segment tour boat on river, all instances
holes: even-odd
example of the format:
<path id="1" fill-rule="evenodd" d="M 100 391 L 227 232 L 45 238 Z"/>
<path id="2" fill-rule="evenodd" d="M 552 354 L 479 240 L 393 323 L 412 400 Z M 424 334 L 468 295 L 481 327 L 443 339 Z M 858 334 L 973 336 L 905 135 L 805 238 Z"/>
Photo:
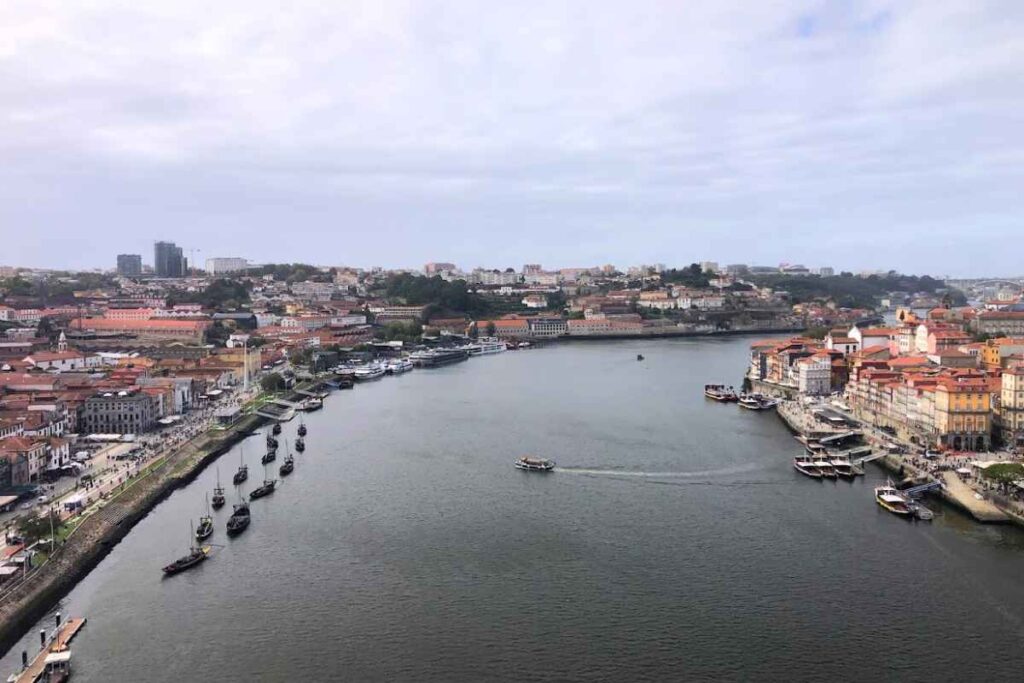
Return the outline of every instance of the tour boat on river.
<path id="1" fill-rule="evenodd" d="M 876 501 L 881 507 L 894 514 L 901 516 L 911 516 L 912 510 L 910 503 L 904 495 L 897 489 L 889 485 L 874 488 Z"/>
<path id="2" fill-rule="evenodd" d="M 835 469 L 828 459 L 824 457 L 819 457 L 814 460 L 814 465 L 819 471 L 824 478 L 836 478 L 837 474 Z"/>
<path id="3" fill-rule="evenodd" d="M 822 474 L 815 462 L 810 456 L 804 455 L 799 455 L 794 458 L 793 463 L 794 468 L 799 472 L 809 477 L 816 478 L 821 478 Z"/>
<path id="4" fill-rule="evenodd" d="M 719 384 L 708 384 L 704 386 L 704 393 L 707 398 L 722 402 L 735 402 L 739 399 L 734 388 Z"/>
<path id="5" fill-rule="evenodd" d="M 357 368 L 355 371 L 354 377 L 356 381 L 365 381 L 377 379 L 383 377 L 386 371 L 385 366 L 374 363 Z"/>
<path id="6" fill-rule="evenodd" d="M 852 462 L 844 456 L 829 457 L 829 462 L 838 477 L 853 478 L 857 475 Z"/>
<path id="7" fill-rule="evenodd" d="M 386 374 L 396 375 L 397 374 L 402 374 L 415 368 L 411 360 L 404 358 L 394 360 L 387 364 L 385 370 Z"/>
<path id="8" fill-rule="evenodd" d="M 556 464 L 551 460 L 527 457 L 523 456 L 515 462 L 515 467 L 521 470 L 547 472 L 552 471 Z"/>
<path id="9" fill-rule="evenodd" d="M 487 355 L 505 352 L 507 350 L 507 346 L 505 342 L 492 337 L 485 337 L 478 340 L 474 343 L 470 345 L 469 352 L 470 356 Z"/>
<path id="10" fill-rule="evenodd" d="M 409 359 L 417 366 L 427 368 L 441 367 L 442 366 L 466 360 L 469 358 L 469 352 L 464 349 L 433 349 L 413 352 Z"/>

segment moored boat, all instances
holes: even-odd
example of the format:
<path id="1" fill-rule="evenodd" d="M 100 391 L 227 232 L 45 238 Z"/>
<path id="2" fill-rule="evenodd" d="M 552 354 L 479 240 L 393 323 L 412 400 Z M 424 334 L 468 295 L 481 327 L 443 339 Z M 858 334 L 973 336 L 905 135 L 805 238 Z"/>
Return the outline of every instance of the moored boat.
<path id="1" fill-rule="evenodd" d="M 210 546 L 197 546 L 191 538 L 194 534 L 190 524 L 190 552 L 186 555 L 163 567 L 162 570 L 166 576 L 173 575 L 194 567 L 206 559 L 210 550 Z"/>
<path id="2" fill-rule="evenodd" d="M 293 472 L 294 468 L 294 460 L 292 456 L 288 454 L 279 469 L 280 476 L 286 476 Z"/>
<path id="3" fill-rule="evenodd" d="M 515 467 L 522 470 L 533 471 L 548 472 L 554 470 L 555 464 L 552 460 L 535 458 L 524 456 L 515 461 Z"/>
<path id="4" fill-rule="evenodd" d="M 301 436 L 296 439 L 296 444 L 295 444 L 297 452 L 304 452 L 305 448 L 304 440 Z"/>
<path id="5" fill-rule="evenodd" d="M 507 344 L 499 339 L 492 337 L 485 337 L 479 339 L 473 344 L 469 350 L 469 354 L 473 356 L 488 355 L 505 352 L 507 349 Z"/>
<path id="6" fill-rule="evenodd" d="M 307 428 L 304 422 L 300 422 L 300 424 L 297 430 L 298 437 L 304 437 L 307 433 Z"/>
<path id="7" fill-rule="evenodd" d="M 262 485 L 250 492 L 249 499 L 253 500 L 267 496 L 273 493 L 276 487 L 276 480 L 265 479 Z"/>
<path id="8" fill-rule="evenodd" d="M 793 466 L 800 473 L 812 478 L 821 478 L 822 474 L 812 458 L 806 455 L 800 455 L 793 458 Z"/>
<path id="9" fill-rule="evenodd" d="M 276 436 L 281 434 L 282 428 L 281 424 L 279 423 L 275 423 L 272 428 L 272 435 Z M 269 444 L 269 439 L 268 442 Z"/>
<path id="10" fill-rule="evenodd" d="M 211 536 L 214 530 L 213 518 L 209 510 L 209 502 L 207 499 L 207 509 L 206 514 L 200 517 L 200 521 L 195 531 L 195 536 L 198 541 L 202 541 Z"/>
<path id="11" fill-rule="evenodd" d="M 219 466 L 217 469 L 217 474 L 216 485 L 213 491 L 213 495 L 211 501 L 213 509 L 219 509 L 224 506 L 226 500 L 223 487 L 221 486 L 219 476 Z"/>
<path id="12" fill-rule="evenodd" d="M 275 460 L 276 460 L 276 450 L 268 450 L 268 452 L 263 455 L 261 459 L 261 463 L 265 465 L 266 464 Z"/>
<path id="13" fill-rule="evenodd" d="M 248 479 L 248 469 L 244 462 L 244 451 L 240 448 L 240 465 L 233 477 L 233 484 L 236 486 L 240 485 Z"/>
<path id="14" fill-rule="evenodd" d="M 891 485 L 877 487 L 874 489 L 876 501 L 879 505 L 888 511 L 899 516 L 910 516 L 912 511 L 910 503 L 900 491 Z"/>
<path id="15" fill-rule="evenodd" d="M 251 520 L 249 507 L 248 503 L 244 502 L 234 505 L 234 510 L 227 523 L 227 532 L 229 536 L 234 536 L 243 532 L 249 525 Z"/>
<path id="16" fill-rule="evenodd" d="M 853 478 L 857 475 L 854 470 L 853 464 L 847 457 L 841 456 L 834 457 L 830 457 L 829 462 L 833 468 L 837 476 L 847 478 Z"/>
<path id="17" fill-rule="evenodd" d="M 392 361 L 386 365 L 386 373 L 391 375 L 402 374 L 411 370 L 415 367 L 410 360 L 403 358 Z"/>
<path id="18" fill-rule="evenodd" d="M 708 384 L 704 386 L 704 393 L 706 397 L 721 402 L 734 402 L 738 400 L 737 394 L 733 388 L 718 384 Z"/>
<path id="19" fill-rule="evenodd" d="M 464 349 L 451 348 L 453 349 L 433 349 L 414 352 L 409 358 L 416 366 L 426 368 L 433 368 L 451 364 L 467 360 L 469 356 L 469 352 Z"/>
<path id="20" fill-rule="evenodd" d="M 775 408 L 777 404 L 775 401 L 761 394 L 754 393 L 752 394 L 743 394 L 738 397 L 738 404 L 745 409 L 757 411 L 769 410 Z"/>
<path id="21" fill-rule="evenodd" d="M 823 477 L 828 478 L 836 478 L 837 476 L 836 472 L 829 460 L 823 457 L 819 457 L 813 461 L 816 468 L 817 468 Z"/>
<path id="22" fill-rule="evenodd" d="M 320 410 L 323 406 L 323 399 L 315 397 L 314 398 L 310 398 L 303 402 L 302 406 L 302 410 L 309 412 Z"/>

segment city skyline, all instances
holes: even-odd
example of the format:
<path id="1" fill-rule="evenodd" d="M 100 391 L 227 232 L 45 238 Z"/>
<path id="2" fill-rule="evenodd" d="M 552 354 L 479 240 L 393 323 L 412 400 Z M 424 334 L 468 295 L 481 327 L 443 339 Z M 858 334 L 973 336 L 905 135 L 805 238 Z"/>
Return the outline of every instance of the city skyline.
<path id="1" fill-rule="evenodd" d="M 147 253 L 153 241 L 169 235 L 195 261 L 238 253 L 255 262 L 349 262 L 411 268 L 440 255 L 464 264 L 533 261 L 574 264 L 675 262 L 827 263 L 838 271 L 866 269 L 971 276 L 1016 272 L 1013 250 L 996 247 L 1021 235 L 1022 80 L 1019 33 L 1024 7 L 961 2 L 815 4 L 795 1 L 754 8 L 747 3 L 625 5 L 605 3 L 499 9 L 466 4 L 353 3 L 344 10 L 299 4 L 280 23 L 271 5 L 248 3 L 238 12 L 185 3 L 125 14 L 112 4 L 6 7 L 2 12 L 9 47 L 0 70 L 6 125 L 0 137 L 8 162 L 0 172 L 5 263 L 35 267 L 108 268 L 110 253 Z"/>

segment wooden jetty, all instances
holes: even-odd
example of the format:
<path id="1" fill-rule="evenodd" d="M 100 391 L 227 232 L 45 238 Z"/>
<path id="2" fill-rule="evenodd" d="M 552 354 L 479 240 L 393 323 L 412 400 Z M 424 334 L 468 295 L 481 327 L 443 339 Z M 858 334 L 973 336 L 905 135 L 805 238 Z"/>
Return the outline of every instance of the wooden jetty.
<path id="1" fill-rule="evenodd" d="M 63 665 L 65 670 L 69 670 L 68 661 L 70 657 L 69 647 L 71 641 L 86 623 L 86 617 L 75 617 L 69 619 L 57 628 L 56 633 L 43 646 L 31 663 L 19 673 L 9 679 L 15 683 L 35 683 L 41 680 L 47 670 L 47 665 L 50 664 L 58 666 Z"/>

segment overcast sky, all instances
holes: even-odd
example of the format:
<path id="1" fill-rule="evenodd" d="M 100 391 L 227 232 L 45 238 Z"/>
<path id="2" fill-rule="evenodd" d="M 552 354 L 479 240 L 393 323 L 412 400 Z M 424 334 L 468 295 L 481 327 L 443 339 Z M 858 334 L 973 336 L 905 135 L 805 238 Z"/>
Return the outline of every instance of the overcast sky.
<path id="1" fill-rule="evenodd" d="M 515 2 L 339 2 L 3 0 L 0 8 L 0 264 L 48 267 L 112 267 L 118 252 L 139 253 L 151 264 L 153 240 L 170 238 L 202 261 L 211 256 L 393 267 L 451 260 L 466 268 L 539 262 L 548 267 L 711 260 L 773 265 L 783 261 L 856 270 L 879 268 L 956 275 L 1024 273 L 1024 2 L 967 0 L 801 2 L 782 0 Z"/>

